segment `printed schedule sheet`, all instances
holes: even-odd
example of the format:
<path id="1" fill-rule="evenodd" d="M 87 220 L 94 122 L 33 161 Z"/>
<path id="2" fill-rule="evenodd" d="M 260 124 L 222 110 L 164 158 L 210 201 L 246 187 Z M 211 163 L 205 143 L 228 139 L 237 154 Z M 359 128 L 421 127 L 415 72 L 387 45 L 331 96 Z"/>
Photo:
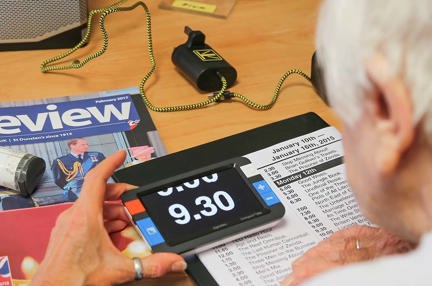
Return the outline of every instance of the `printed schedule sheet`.
<path id="1" fill-rule="evenodd" d="M 343 160 L 343 150 L 340 133 L 333 127 L 327 127 L 311 133 L 272 146 L 244 156 L 250 159 L 252 163 L 245 172 L 256 172 L 262 175 L 270 185 L 285 207 L 286 213 L 282 220 L 274 227 L 236 240 L 199 254 L 199 258 L 216 281 L 221 285 L 258 285 L 277 286 L 285 276 L 291 272 L 291 263 L 308 249 L 336 231 L 353 224 L 362 225 L 371 225 L 360 212 L 355 199 L 346 180 L 345 170 Z"/>

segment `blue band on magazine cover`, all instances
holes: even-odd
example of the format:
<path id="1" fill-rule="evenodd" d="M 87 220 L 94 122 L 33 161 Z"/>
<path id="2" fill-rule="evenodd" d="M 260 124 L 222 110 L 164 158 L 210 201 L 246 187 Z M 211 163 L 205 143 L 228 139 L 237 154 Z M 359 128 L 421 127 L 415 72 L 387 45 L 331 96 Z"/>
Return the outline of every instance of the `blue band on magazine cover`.
<path id="1" fill-rule="evenodd" d="M 131 130 L 136 127 L 140 119 L 132 99 L 130 95 L 125 94 L 101 98 L 86 99 L 82 100 L 14 107 L 0 108 L 0 146 L 5 146 L 26 144 L 42 142 L 55 141 L 101 134 L 126 131 Z"/>

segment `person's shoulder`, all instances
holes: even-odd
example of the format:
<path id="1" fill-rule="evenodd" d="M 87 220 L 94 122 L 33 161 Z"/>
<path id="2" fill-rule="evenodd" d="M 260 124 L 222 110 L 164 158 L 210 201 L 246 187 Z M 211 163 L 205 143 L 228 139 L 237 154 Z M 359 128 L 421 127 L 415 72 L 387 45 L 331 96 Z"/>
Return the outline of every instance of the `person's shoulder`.
<path id="1" fill-rule="evenodd" d="M 62 161 L 70 159 L 72 156 L 73 158 L 72 154 L 68 153 L 68 154 L 60 156 L 55 159 L 54 158 L 54 162 L 56 162 L 58 160 Z"/>

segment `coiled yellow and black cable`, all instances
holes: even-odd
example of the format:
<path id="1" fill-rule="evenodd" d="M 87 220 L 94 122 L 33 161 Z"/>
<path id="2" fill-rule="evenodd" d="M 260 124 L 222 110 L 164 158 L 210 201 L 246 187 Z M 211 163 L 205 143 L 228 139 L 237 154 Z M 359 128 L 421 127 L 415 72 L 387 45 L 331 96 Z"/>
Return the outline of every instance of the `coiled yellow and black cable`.
<path id="1" fill-rule="evenodd" d="M 264 105 L 256 103 L 244 96 L 240 94 L 226 90 L 227 82 L 223 75 L 218 74 L 222 84 L 221 89 L 210 96 L 207 100 L 196 103 L 183 105 L 159 107 L 152 104 L 145 93 L 145 85 L 147 81 L 156 70 L 156 63 L 153 50 L 151 27 L 151 19 L 150 12 L 145 3 L 139 1 L 130 6 L 121 6 L 129 0 L 122 0 L 104 8 L 91 10 L 88 17 L 87 27 L 87 31 L 82 40 L 74 47 L 64 53 L 42 62 L 40 68 L 43 73 L 62 70 L 77 69 L 82 67 L 89 62 L 94 59 L 101 56 L 108 49 L 108 34 L 105 27 L 105 18 L 112 13 L 132 10 L 140 6 L 145 10 L 146 18 L 147 48 L 151 67 L 139 84 L 139 90 L 143 100 L 148 109 L 158 112 L 164 112 L 183 111 L 203 108 L 209 105 L 234 98 L 238 99 L 242 103 L 251 108 L 257 110 L 266 110 L 271 109 L 276 102 L 279 96 L 281 87 L 286 79 L 293 74 L 298 74 L 310 82 L 311 78 L 301 70 L 297 69 L 292 69 L 284 73 L 278 82 L 274 91 L 272 99 L 269 103 Z M 97 14 L 101 14 L 98 23 L 103 39 L 102 47 L 97 51 L 80 60 L 75 60 L 71 63 L 67 65 L 55 65 L 54 63 L 72 54 L 82 47 L 88 42 L 91 32 L 93 19 Z"/>

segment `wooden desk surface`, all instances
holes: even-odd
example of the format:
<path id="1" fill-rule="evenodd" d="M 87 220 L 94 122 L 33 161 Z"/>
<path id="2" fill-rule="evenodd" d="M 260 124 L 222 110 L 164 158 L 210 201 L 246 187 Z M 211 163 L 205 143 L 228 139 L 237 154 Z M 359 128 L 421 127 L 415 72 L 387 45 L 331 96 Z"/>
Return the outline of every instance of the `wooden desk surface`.
<path id="1" fill-rule="evenodd" d="M 160 1 L 145 1 L 151 10 L 153 39 L 157 70 L 146 86 L 147 94 L 154 105 L 165 106 L 200 102 L 207 96 L 199 92 L 178 73 L 171 61 L 171 53 L 176 46 L 185 42 L 187 38 L 183 31 L 186 25 L 206 33 L 206 42 L 236 68 L 238 73 L 237 83 L 230 90 L 240 93 L 259 103 L 266 104 L 270 101 L 279 78 L 289 69 L 298 68 L 310 75 L 310 62 L 314 47 L 314 33 L 319 1 L 239 0 L 227 19 L 157 8 Z M 0 82 L 0 101 L 22 100 L 89 93 L 138 85 L 150 66 L 147 51 L 144 11 L 140 8 L 130 12 L 124 12 L 108 16 L 106 23 L 110 41 L 108 51 L 102 56 L 79 70 L 42 74 L 39 70 L 40 62 L 58 54 L 63 50 L 52 50 L 0 52 L 1 71 Z M 164 113 L 150 112 L 169 152 L 175 152 L 285 118 L 311 111 L 315 112 L 332 125 L 340 126 L 338 119 L 316 94 L 310 84 L 300 76 L 292 75 L 283 86 L 279 100 L 270 111 L 254 111 L 240 103 L 226 102 L 204 109 L 184 112 Z M 194 285 L 186 275 L 174 274 L 157 280 L 146 280 L 144 285 Z M 94 51 L 100 47 L 101 35 L 96 31 L 89 44 L 80 50 L 74 58 Z M 115 1 L 92 0 L 89 8 L 101 7 Z"/>

